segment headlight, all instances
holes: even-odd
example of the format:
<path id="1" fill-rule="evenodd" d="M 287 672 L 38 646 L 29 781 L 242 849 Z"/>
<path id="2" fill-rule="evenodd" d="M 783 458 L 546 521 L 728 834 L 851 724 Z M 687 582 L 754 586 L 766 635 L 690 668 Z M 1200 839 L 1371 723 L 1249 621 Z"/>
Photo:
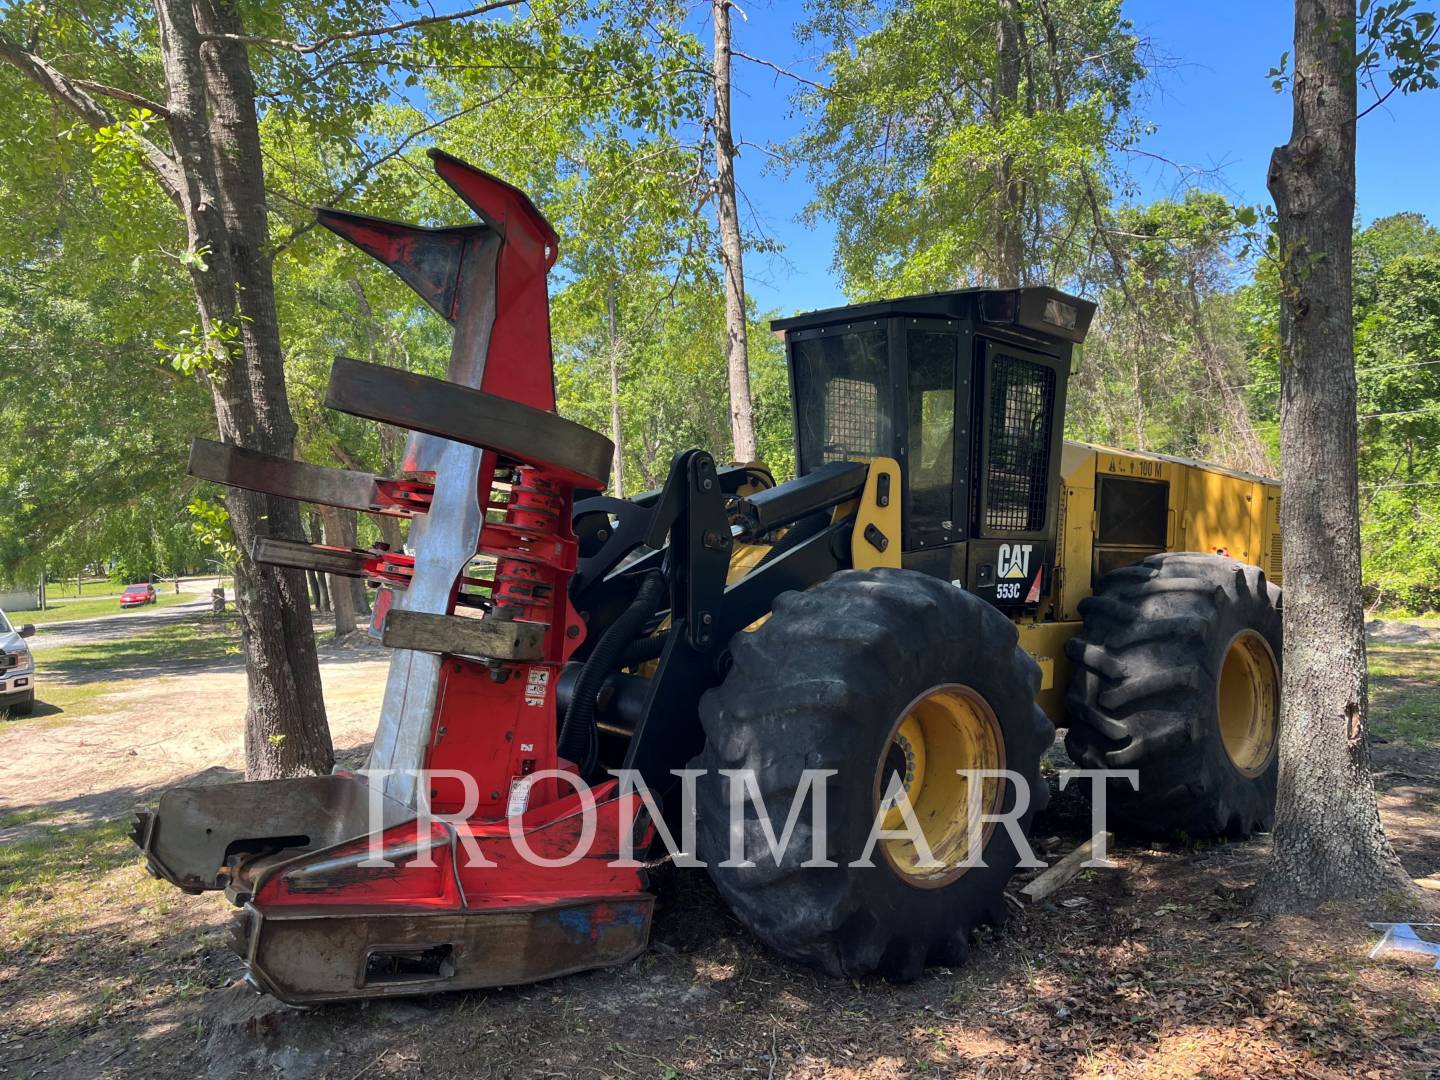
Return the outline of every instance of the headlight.
<path id="1" fill-rule="evenodd" d="M 16 654 L 16 665 L 12 668 L 10 673 L 18 675 L 32 672 L 34 667 L 33 655 L 27 650 Z"/>

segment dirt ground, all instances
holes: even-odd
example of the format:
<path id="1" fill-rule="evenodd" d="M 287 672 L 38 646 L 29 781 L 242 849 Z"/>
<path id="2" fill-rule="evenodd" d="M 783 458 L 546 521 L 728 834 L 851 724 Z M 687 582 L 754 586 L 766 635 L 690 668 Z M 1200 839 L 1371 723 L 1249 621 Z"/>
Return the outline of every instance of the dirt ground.
<path id="1" fill-rule="evenodd" d="M 0 730 L 0 821 L 8 811 L 43 805 L 57 812 L 49 824 L 99 820 L 130 812 L 148 792 L 196 779 L 237 779 L 244 766 L 242 733 L 246 696 L 244 665 L 238 653 L 218 659 L 172 660 L 144 654 L 134 660 L 47 678 L 44 661 L 56 650 L 103 644 L 195 621 L 210 609 L 208 597 L 182 606 L 46 627 L 33 640 L 37 658 L 38 720 L 52 719 L 42 739 L 34 736 L 30 722 L 11 724 Z M 340 752 L 369 745 L 388 667 L 384 650 L 359 639 L 348 647 L 329 646 L 323 650 L 322 679 L 333 741 Z M 71 724 L 45 707 L 47 687 L 58 681 L 67 688 L 99 685 L 105 690 L 102 704 Z"/>
<path id="2" fill-rule="evenodd" d="M 304 1011 L 282 1009 L 233 985 L 240 970 L 225 941 L 231 910 L 219 896 L 189 897 L 148 878 L 127 836 L 129 809 L 166 785 L 238 776 L 245 673 L 221 638 L 185 636 L 176 659 L 110 640 L 116 662 L 89 664 L 84 632 L 56 627 L 56 674 L 40 676 L 77 703 L 0 729 L 0 1077 L 320 1077 L 746 1078 L 1053 1077 L 1440 1077 L 1440 974 L 1434 957 L 1403 953 L 1368 959 L 1386 909 L 1335 908 L 1310 918 L 1266 918 L 1249 903 L 1269 841 L 1199 846 L 1117 845 L 1115 870 L 1090 870 L 1037 907 L 1014 903 L 1007 928 L 983 935 L 963 969 L 933 969 L 911 986 L 829 980 L 767 954 L 729 915 L 701 871 L 660 870 L 653 948 L 630 965 L 522 988 Z M 1377 728 L 1376 765 L 1386 826 L 1413 876 L 1440 871 L 1440 645 L 1402 637 L 1394 675 L 1377 676 L 1377 715 L 1390 708 L 1405 722 Z M 324 647 L 322 671 L 335 741 L 347 761 L 359 761 L 371 735 L 385 676 L 384 654 L 372 646 Z M 1069 798 L 1058 799 L 1034 830 L 1042 858 L 1058 858 L 1086 832 L 1087 811 Z M 202 617 L 173 608 L 177 636 Z"/>

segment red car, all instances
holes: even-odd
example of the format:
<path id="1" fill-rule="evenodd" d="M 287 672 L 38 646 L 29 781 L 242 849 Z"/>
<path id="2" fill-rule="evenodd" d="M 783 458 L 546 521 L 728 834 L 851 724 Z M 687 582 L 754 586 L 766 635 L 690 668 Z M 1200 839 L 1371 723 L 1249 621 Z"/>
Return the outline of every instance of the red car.
<path id="1" fill-rule="evenodd" d="M 120 608 L 134 607 L 157 602 L 157 594 L 153 584 L 144 583 L 127 585 L 120 598 Z"/>

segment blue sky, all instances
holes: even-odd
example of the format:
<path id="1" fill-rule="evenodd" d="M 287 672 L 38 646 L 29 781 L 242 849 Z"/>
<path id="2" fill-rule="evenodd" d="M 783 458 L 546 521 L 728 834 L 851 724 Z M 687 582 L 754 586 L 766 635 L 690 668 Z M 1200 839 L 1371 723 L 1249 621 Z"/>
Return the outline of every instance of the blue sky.
<path id="1" fill-rule="evenodd" d="M 1290 124 L 1290 99 L 1272 90 L 1265 74 L 1290 47 L 1292 0 L 1127 0 L 1127 15 L 1167 61 L 1139 105 L 1139 113 L 1159 127 L 1144 147 L 1162 157 L 1211 172 L 1203 181 L 1241 203 L 1269 202 L 1264 178 L 1272 148 L 1288 139 Z M 786 314 L 844 302 L 831 263 L 833 235 L 827 226 L 808 227 L 795 220 L 810 192 L 800 172 L 788 178 L 765 169 L 766 156 L 758 150 L 743 148 L 736 172 L 748 201 L 747 225 L 760 228 L 786 248 L 783 258 L 752 258 L 747 265 L 750 290 L 758 306 Z M 1358 165 L 1358 211 L 1363 221 L 1402 210 L 1418 210 L 1440 223 L 1440 90 L 1407 98 L 1397 94 L 1360 123 Z M 793 83 L 757 66 L 737 60 L 734 118 L 736 139 L 763 145 L 788 139 L 800 126 L 788 103 Z M 814 59 L 795 43 L 792 26 L 804 15 L 800 0 L 742 0 L 749 21 L 734 20 L 735 49 L 802 71 L 814 71 Z M 1177 174 L 1169 167 L 1137 165 L 1133 171 L 1149 197 L 1162 197 L 1177 191 Z"/>

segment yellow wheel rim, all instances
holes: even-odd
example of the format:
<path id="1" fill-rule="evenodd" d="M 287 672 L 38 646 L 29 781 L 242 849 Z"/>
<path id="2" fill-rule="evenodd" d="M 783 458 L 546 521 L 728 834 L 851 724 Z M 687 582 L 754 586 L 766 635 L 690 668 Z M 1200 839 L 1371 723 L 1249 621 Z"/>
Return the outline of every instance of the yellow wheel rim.
<path id="1" fill-rule="evenodd" d="M 971 798 L 969 774 L 980 770 L 999 771 L 1005 768 L 1004 741 L 992 708 L 975 691 L 957 684 L 945 684 L 931 689 L 911 703 L 896 722 L 876 770 L 875 799 L 877 809 L 897 775 L 931 857 L 943 866 L 928 865 L 924 852 L 909 838 L 882 839 L 879 845 L 889 866 L 907 883 L 921 887 L 944 886 L 965 872 L 963 864 L 969 855 Z M 978 803 L 982 813 L 996 815 L 1004 789 L 1000 776 L 974 780 L 981 785 Z M 887 809 L 881 826 L 886 830 L 902 830 L 907 826 L 903 809 L 893 805 Z M 994 825 L 985 821 L 979 835 L 982 848 Z"/>
<path id="2" fill-rule="evenodd" d="M 1254 777 L 1265 771 L 1273 757 L 1278 729 L 1279 697 L 1278 671 L 1272 651 L 1263 637 L 1253 630 L 1245 630 L 1235 637 L 1227 650 L 1220 675 L 1217 696 L 1218 721 L 1223 744 L 1232 765 L 1245 776 Z"/>

